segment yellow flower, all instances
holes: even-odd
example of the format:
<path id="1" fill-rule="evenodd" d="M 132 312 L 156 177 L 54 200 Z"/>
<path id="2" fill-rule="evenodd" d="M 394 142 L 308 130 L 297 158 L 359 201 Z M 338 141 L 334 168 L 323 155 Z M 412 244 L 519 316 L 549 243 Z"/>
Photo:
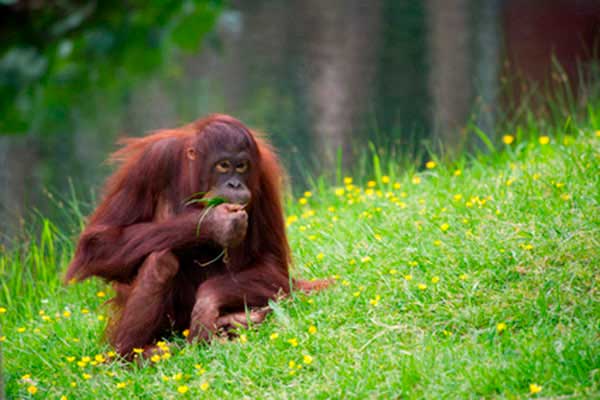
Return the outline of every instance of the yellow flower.
<path id="1" fill-rule="evenodd" d="M 443 223 L 440 227 L 440 229 L 444 232 L 446 232 L 449 228 L 450 227 L 448 223 Z"/>
<path id="2" fill-rule="evenodd" d="M 317 332 L 317 328 L 313 325 L 311 325 L 308 329 L 308 333 L 311 334 L 315 334 Z"/>
<path id="3" fill-rule="evenodd" d="M 287 342 L 293 347 L 297 347 L 298 345 L 298 340 L 295 338 L 290 338 L 292 339 L 288 339 Z"/>
<path id="4" fill-rule="evenodd" d="M 502 138 L 503 143 L 507 145 L 509 145 L 513 143 L 514 141 L 514 136 L 510 135 L 504 135 Z"/>
<path id="5" fill-rule="evenodd" d="M 540 136 L 539 138 L 539 142 L 541 145 L 545 145 L 549 143 L 550 142 L 550 138 L 547 136 Z"/>
<path id="6" fill-rule="evenodd" d="M 83 379 L 88 380 L 92 377 L 90 374 L 84 373 L 82 375 Z"/>
<path id="7" fill-rule="evenodd" d="M 379 234 L 375 234 L 374 237 L 377 241 L 381 241 L 382 240 L 382 236 Z"/>
<path id="8" fill-rule="evenodd" d="M 127 384 L 125 383 L 127 382 L 120 382 L 116 384 L 117 389 L 121 389 L 125 388 Z"/>
<path id="9" fill-rule="evenodd" d="M 367 182 L 367 187 L 372 188 L 376 186 L 376 182 L 373 180 L 371 180 Z"/>
<path id="10" fill-rule="evenodd" d="M 184 394 L 188 392 L 189 391 L 189 387 L 185 385 L 184 385 L 177 387 L 177 391 L 182 394 Z"/>
<path id="11" fill-rule="evenodd" d="M 64 395 L 60 397 L 59 400 L 68 400 L 67 396 Z"/>
<path id="12" fill-rule="evenodd" d="M 404 276 L 404 279 L 408 281 L 411 281 L 413 279 L 412 275 L 408 274 Z"/>
<path id="13" fill-rule="evenodd" d="M 96 297 L 102 298 L 106 296 L 106 293 L 103 291 L 98 291 L 96 295 L 98 296 Z"/>
<path id="14" fill-rule="evenodd" d="M 360 289 L 359 291 L 355 291 L 353 294 L 354 297 L 359 297 L 361 293 Z"/>
<path id="15" fill-rule="evenodd" d="M 413 184 L 417 185 L 421 183 L 421 178 L 418 176 L 414 176 L 411 181 L 412 181 Z"/>
<path id="16" fill-rule="evenodd" d="M 134 348 L 133 351 L 134 353 L 139 354 L 143 353 L 144 349 L 143 351 L 143 348 Z"/>
<path id="17" fill-rule="evenodd" d="M 456 169 L 453 173 L 454 176 L 460 176 L 462 173 L 463 172 L 459 169 Z"/>
<path id="18" fill-rule="evenodd" d="M 312 363 L 313 361 L 313 357 L 309 355 L 305 355 L 304 354 L 303 359 L 304 364 L 308 365 Z"/>
<path id="19" fill-rule="evenodd" d="M 336 188 L 335 190 L 335 194 L 338 196 L 343 196 L 345 192 L 344 188 Z"/>
<path id="20" fill-rule="evenodd" d="M 7 309 L 4 307 L 0 307 L 0 314 L 3 314 L 7 312 Z"/>
<path id="21" fill-rule="evenodd" d="M 243 335 L 240 335 L 239 339 L 240 343 L 246 343 L 247 341 L 247 335 L 245 334 L 241 334 Z"/>
<path id="22" fill-rule="evenodd" d="M 28 393 L 30 393 L 32 395 L 36 394 L 38 390 L 36 386 L 32 385 L 30 385 L 27 389 Z"/>
<path id="23" fill-rule="evenodd" d="M 435 284 L 439 282 L 440 280 L 441 279 L 437 276 L 433 276 L 435 277 L 432 277 L 431 282 Z"/>
<path id="24" fill-rule="evenodd" d="M 443 330 L 444 337 L 445 336 L 452 336 L 452 332 L 445 330 Z"/>
<path id="25" fill-rule="evenodd" d="M 0 342 L 2 342 L 6 341 L 6 336 L 0 336 Z"/>
<path id="26" fill-rule="evenodd" d="M 320 261 L 324 259 L 325 255 L 321 252 L 322 253 L 318 253 L 316 257 L 318 261 L 319 260 Z"/>
<path id="27" fill-rule="evenodd" d="M 188 337 L 190 333 L 189 329 L 185 329 L 182 333 L 182 335 L 186 338 Z"/>
<path id="28" fill-rule="evenodd" d="M 155 363 L 159 362 L 161 360 L 161 356 L 159 354 L 155 354 L 151 357 L 151 361 Z"/>
<path id="29" fill-rule="evenodd" d="M 376 295 L 375 298 L 374 298 L 370 300 L 370 304 L 374 306 L 377 306 L 379 301 L 381 298 L 381 296 L 380 295 Z"/>
<path id="30" fill-rule="evenodd" d="M 531 394 L 535 394 L 541 392 L 542 388 L 543 387 L 537 384 L 533 383 L 529 385 L 530 392 Z"/>
<path id="31" fill-rule="evenodd" d="M 17 330 L 18 333 L 22 333 L 26 331 L 26 328 L 22 327 L 18 327 Z"/>
<path id="32" fill-rule="evenodd" d="M 366 263 L 370 261 L 371 261 L 371 257 L 370 256 L 366 256 L 362 258 L 361 261 L 361 262 Z"/>
<path id="33" fill-rule="evenodd" d="M 459 279 L 464 281 L 468 279 L 468 274 L 464 273 L 460 275 L 459 278 Z"/>
<path id="34" fill-rule="evenodd" d="M 496 329 L 498 333 L 501 333 L 507 329 L 507 327 L 506 323 L 502 322 L 501 322 L 497 324 Z"/>
<path id="35" fill-rule="evenodd" d="M 352 184 L 353 180 L 351 177 L 345 177 L 343 180 L 344 184 L 347 185 L 348 185 Z"/>
<path id="36" fill-rule="evenodd" d="M 390 275 L 393 275 L 397 274 L 398 271 L 395 269 L 390 269 L 389 272 Z"/>
<path id="37" fill-rule="evenodd" d="M 425 290 L 427 289 L 427 285 L 423 284 L 424 283 L 420 283 L 419 285 L 418 283 L 418 288 L 421 290 Z"/>
<path id="38" fill-rule="evenodd" d="M 95 356 L 95 361 L 97 361 L 99 363 L 105 362 L 106 360 L 106 359 L 103 354 L 99 354 Z"/>
<path id="39" fill-rule="evenodd" d="M 86 308 L 84 308 L 81 310 L 82 314 L 88 314 L 89 312 L 90 311 Z"/>
<path id="40" fill-rule="evenodd" d="M 570 194 L 566 193 L 565 193 L 560 196 L 562 200 L 567 201 L 571 198 Z"/>
<path id="41" fill-rule="evenodd" d="M 436 167 L 436 165 L 437 165 L 435 161 L 428 161 L 426 164 L 426 168 L 428 169 L 432 169 Z"/>
<path id="42" fill-rule="evenodd" d="M 307 199 L 303 197 L 302 197 L 298 200 L 299 204 L 304 205 L 308 204 L 307 203 Z"/>
<path id="43" fill-rule="evenodd" d="M 382 183 L 386 184 L 390 182 L 390 177 L 388 176 L 382 176 L 381 180 L 382 182 Z"/>
<path id="44" fill-rule="evenodd" d="M 162 354 L 161 358 L 164 360 L 166 360 L 170 358 L 171 356 L 172 355 L 168 352 L 167 352 L 163 354 Z"/>
<path id="45" fill-rule="evenodd" d="M 200 389 L 203 391 L 207 391 L 209 387 L 209 383 L 208 382 L 204 382 L 200 385 Z"/>
<path id="46" fill-rule="evenodd" d="M 71 316 L 71 312 L 67 310 L 63 312 L 63 316 L 66 318 L 69 318 Z"/>
<path id="47" fill-rule="evenodd" d="M 308 191 L 305 191 L 304 193 L 304 197 L 308 198 L 312 196 L 312 192 Z"/>
<path id="48" fill-rule="evenodd" d="M 270 336 L 270 340 L 276 340 L 279 336 L 279 334 L 277 333 L 272 333 Z"/>
<path id="49" fill-rule="evenodd" d="M 439 247 L 440 245 L 441 247 L 442 242 L 439 240 L 435 240 L 433 243 L 434 245 Z"/>

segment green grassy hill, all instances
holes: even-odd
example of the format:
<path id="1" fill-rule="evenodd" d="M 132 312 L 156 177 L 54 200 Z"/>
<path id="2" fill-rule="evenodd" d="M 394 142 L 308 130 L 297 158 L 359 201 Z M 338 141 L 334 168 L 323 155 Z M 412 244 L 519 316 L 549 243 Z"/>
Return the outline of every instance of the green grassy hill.
<path id="1" fill-rule="evenodd" d="M 169 341 L 170 355 L 142 367 L 109 360 L 111 349 L 100 340 L 106 321 L 104 304 L 111 292 L 97 280 L 62 288 L 59 280 L 73 249 L 70 240 L 46 222 L 40 240 L 0 257 L 0 316 L 5 385 L 8 398 L 80 399 L 121 398 L 424 398 L 537 397 L 600 398 L 600 134 L 587 127 L 572 135 L 506 137 L 500 151 L 447 165 L 432 162 L 421 172 L 375 169 L 372 182 L 353 182 L 349 176 L 337 188 L 319 184 L 301 198 L 287 201 L 288 229 L 295 262 L 294 276 L 335 278 L 336 282 L 329 290 L 310 296 L 298 294 L 273 306 L 275 311 L 262 326 L 242 332 L 238 340 L 191 347 L 181 337 Z"/>

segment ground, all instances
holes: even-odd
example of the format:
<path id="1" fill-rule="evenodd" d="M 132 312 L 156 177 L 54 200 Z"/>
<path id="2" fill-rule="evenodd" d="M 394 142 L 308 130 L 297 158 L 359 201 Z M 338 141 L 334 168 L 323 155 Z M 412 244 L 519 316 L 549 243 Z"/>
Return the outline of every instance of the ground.
<path id="1" fill-rule="evenodd" d="M 600 134 L 592 125 L 572 135 L 506 135 L 490 155 L 464 157 L 450 165 L 434 158 L 420 170 L 401 170 L 392 162 L 383 170 L 377 161 L 372 179 L 362 183 L 347 176 L 333 186 L 320 182 L 302 197 L 286 201 L 287 223 L 294 260 L 293 275 L 309 278 L 333 277 L 336 283 L 326 291 L 308 296 L 299 293 L 273 306 L 274 312 L 263 325 L 241 332 L 237 340 L 216 342 L 209 346 L 187 345 L 182 337 L 160 344 L 169 351 L 141 366 L 113 360 L 114 354 L 101 338 L 107 311 L 103 304 L 112 294 L 99 280 L 63 287 L 59 279 L 72 253 L 72 239 L 46 221 L 40 237 L 19 251 L 0 255 L 0 316 L 5 386 L 9 398 L 97 399 L 102 398 L 433 398 L 522 398 L 537 397 L 600 398 L 600 142 Z"/>

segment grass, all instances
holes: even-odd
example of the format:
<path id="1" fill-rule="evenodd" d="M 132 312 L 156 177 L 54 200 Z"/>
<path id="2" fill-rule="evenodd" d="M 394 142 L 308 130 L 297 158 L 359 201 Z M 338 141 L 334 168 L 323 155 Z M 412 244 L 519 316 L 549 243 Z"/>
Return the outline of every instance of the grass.
<path id="1" fill-rule="evenodd" d="M 143 366 L 108 360 L 111 349 L 100 339 L 106 322 L 104 302 L 110 297 L 110 289 L 97 280 L 62 287 L 59 280 L 72 253 L 72 241 L 45 220 L 40 238 L 0 257 L 0 318 L 6 392 L 9 398 L 79 399 L 120 398 L 492 398 L 600 398 L 600 135 L 593 112 L 579 127 L 570 121 L 571 136 L 553 132 L 548 144 L 539 139 L 534 128 L 519 133 L 512 144 L 495 143 L 496 150 L 484 156 L 464 157 L 453 165 L 434 163 L 420 171 L 398 171 L 391 162 L 383 169 L 377 159 L 373 180 L 360 185 L 347 178 L 335 188 L 321 181 L 301 198 L 287 200 L 287 222 L 295 263 L 293 275 L 311 278 L 334 276 L 336 283 L 329 290 L 309 296 L 297 293 L 274 306 L 274 312 L 263 325 L 243 332 L 238 340 L 191 347 L 181 338 L 169 339 L 170 357 Z"/>

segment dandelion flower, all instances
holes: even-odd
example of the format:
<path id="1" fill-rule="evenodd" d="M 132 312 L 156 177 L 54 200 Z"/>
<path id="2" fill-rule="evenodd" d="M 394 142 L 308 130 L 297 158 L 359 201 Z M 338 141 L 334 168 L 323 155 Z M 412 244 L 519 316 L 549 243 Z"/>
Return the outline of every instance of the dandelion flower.
<path id="1" fill-rule="evenodd" d="M 188 392 L 189 391 L 189 387 L 185 385 L 184 385 L 177 387 L 177 391 L 182 394 L 184 394 Z"/>
<path id="2" fill-rule="evenodd" d="M 313 362 L 313 357 L 309 355 L 305 355 L 304 354 L 303 359 L 304 364 L 309 365 Z"/>
<path id="3" fill-rule="evenodd" d="M 247 335 L 245 334 L 241 334 L 243 335 L 240 335 L 239 339 L 240 343 L 246 343 L 247 341 Z"/>
<path id="4" fill-rule="evenodd" d="M 372 188 L 376 186 L 376 182 L 373 180 L 371 180 L 367 182 L 367 187 Z"/>
<path id="5" fill-rule="evenodd" d="M 270 336 L 270 340 L 276 340 L 279 336 L 279 334 L 277 333 L 272 333 Z"/>
<path id="6" fill-rule="evenodd" d="M 301 197 L 298 201 L 300 205 L 306 205 L 308 201 L 307 200 L 305 197 Z"/>
<path id="7" fill-rule="evenodd" d="M 304 193 L 304 197 L 308 198 L 312 196 L 312 192 L 308 191 L 305 191 Z"/>
<path id="8" fill-rule="evenodd" d="M 349 177 L 345 177 L 343 180 L 344 184 L 347 185 L 348 185 L 352 184 L 353 180 L 353 178 Z"/>
<path id="9" fill-rule="evenodd" d="M 435 161 L 430 161 L 432 160 L 429 161 L 425 164 L 427 169 L 431 169 L 435 168 L 437 164 L 436 163 Z"/>
<path id="10" fill-rule="evenodd" d="M 449 229 L 450 225 L 447 223 L 443 223 L 440 227 L 440 229 L 444 232 L 445 232 Z"/>
<path id="11" fill-rule="evenodd" d="M 545 145 L 549 143 L 550 142 L 550 138 L 547 136 L 540 136 L 539 138 L 539 142 L 541 145 Z"/>
<path id="12" fill-rule="evenodd" d="M 514 141 L 514 136 L 510 135 L 504 135 L 502 138 L 503 143 L 507 145 L 509 145 L 513 143 Z"/>
<path id="13" fill-rule="evenodd" d="M 22 333 L 26 331 L 26 328 L 22 327 L 18 327 L 17 330 L 18 333 Z"/>
<path id="14" fill-rule="evenodd" d="M 182 335 L 186 338 L 188 337 L 190 333 L 189 329 L 185 329 L 182 333 Z"/>
<path id="15" fill-rule="evenodd" d="M 88 380 L 92 377 L 90 374 L 84 373 L 82 375 L 83 379 Z"/>
<path id="16" fill-rule="evenodd" d="M 412 275 L 408 274 L 404 276 L 404 279 L 407 281 L 411 281 L 413 279 Z"/>
<path id="17" fill-rule="evenodd" d="M 161 360 L 161 356 L 159 354 L 155 354 L 149 359 L 153 362 L 156 363 L 160 361 Z"/>
<path id="18" fill-rule="evenodd" d="M 530 392 L 531 394 L 535 394 L 541 392 L 542 388 L 543 387 L 537 384 L 533 383 L 529 385 Z"/>
<path id="19" fill-rule="evenodd" d="M 209 383 L 208 382 L 204 382 L 200 385 L 200 389 L 203 391 L 204 391 L 208 390 L 209 386 Z"/>
<path id="20" fill-rule="evenodd" d="M 459 169 L 456 169 L 453 173 L 454 176 L 460 176 L 462 173 L 463 172 Z"/>
<path id="21" fill-rule="evenodd" d="M 419 285 L 418 283 L 418 288 L 421 290 L 425 290 L 427 289 L 427 285 L 423 284 L 424 283 L 420 283 Z"/>
<path id="22" fill-rule="evenodd" d="M 317 332 L 317 328 L 313 325 L 311 325 L 308 329 L 308 333 L 311 334 L 315 334 Z"/>
<path id="23" fill-rule="evenodd" d="M 134 348 L 133 351 L 134 353 L 139 354 L 143 353 L 144 349 L 143 351 L 143 348 Z"/>
<path id="24" fill-rule="evenodd" d="M 506 323 L 502 322 L 501 322 L 496 325 L 496 329 L 498 333 L 501 333 L 507 329 L 507 327 Z"/>
<path id="25" fill-rule="evenodd" d="M 421 178 L 418 176 L 414 176 L 411 181 L 412 181 L 413 184 L 417 185 L 421 183 Z"/>
<path id="26" fill-rule="evenodd" d="M 390 177 L 388 176 L 382 176 L 381 180 L 382 182 L 382 183 L 386 184 L 390 182 Z"/>
<path id="27" fill-rule="evenodd" d="M 464 273 L 460 275 L 459 278 L 460 280 L 465 281 L 468 279 L 468 274 Z"/>
<path id="28" fill-rule="evenodd" d="M 7 309 L 4 307 L 0 307 L 0 314 L 3 314 L 7 312 Z"/>
<path id="29" fill-rule="evenodd" d="M 71 316 L 71 312 L 67 310 L 63 312 L 63 316 L 66 318 L 69 318 Z"/>
<path id="30" fill-rule="evenodd" d="M 336 188 L 335 191 L 335 195 L 339 196 L 343 196 L 345 193 L 345 192 L 344 188 Z"/>
<path id="31" fill-rule="evenodd" d="M 28 393 L 30 393 L 32 395 L 36 394 L 38 390 L 36 386 L 32 385 L 30 385 L 27 389 Z"/>
<path id="32" fill-rule="evenodd" d="M 120 382 L 116 384 L 116 388 L 118 389 L 122 389 L 126 387 L 126 382 Z"/>
<path id="33" fill-rule="evenodd" d="M 431 282 L 435 284 L 439 282 L 440 280 L 441 279 L 437 276 L 433 276 L 435 277 L 432 277 Z"/>
<path id="34" fill-rule="evenodd" d="M 102 298 L 106 296 L 106 293 L 103 291 L 98 291 L 96 295 L 98 296 L 96 297 Z"/>

